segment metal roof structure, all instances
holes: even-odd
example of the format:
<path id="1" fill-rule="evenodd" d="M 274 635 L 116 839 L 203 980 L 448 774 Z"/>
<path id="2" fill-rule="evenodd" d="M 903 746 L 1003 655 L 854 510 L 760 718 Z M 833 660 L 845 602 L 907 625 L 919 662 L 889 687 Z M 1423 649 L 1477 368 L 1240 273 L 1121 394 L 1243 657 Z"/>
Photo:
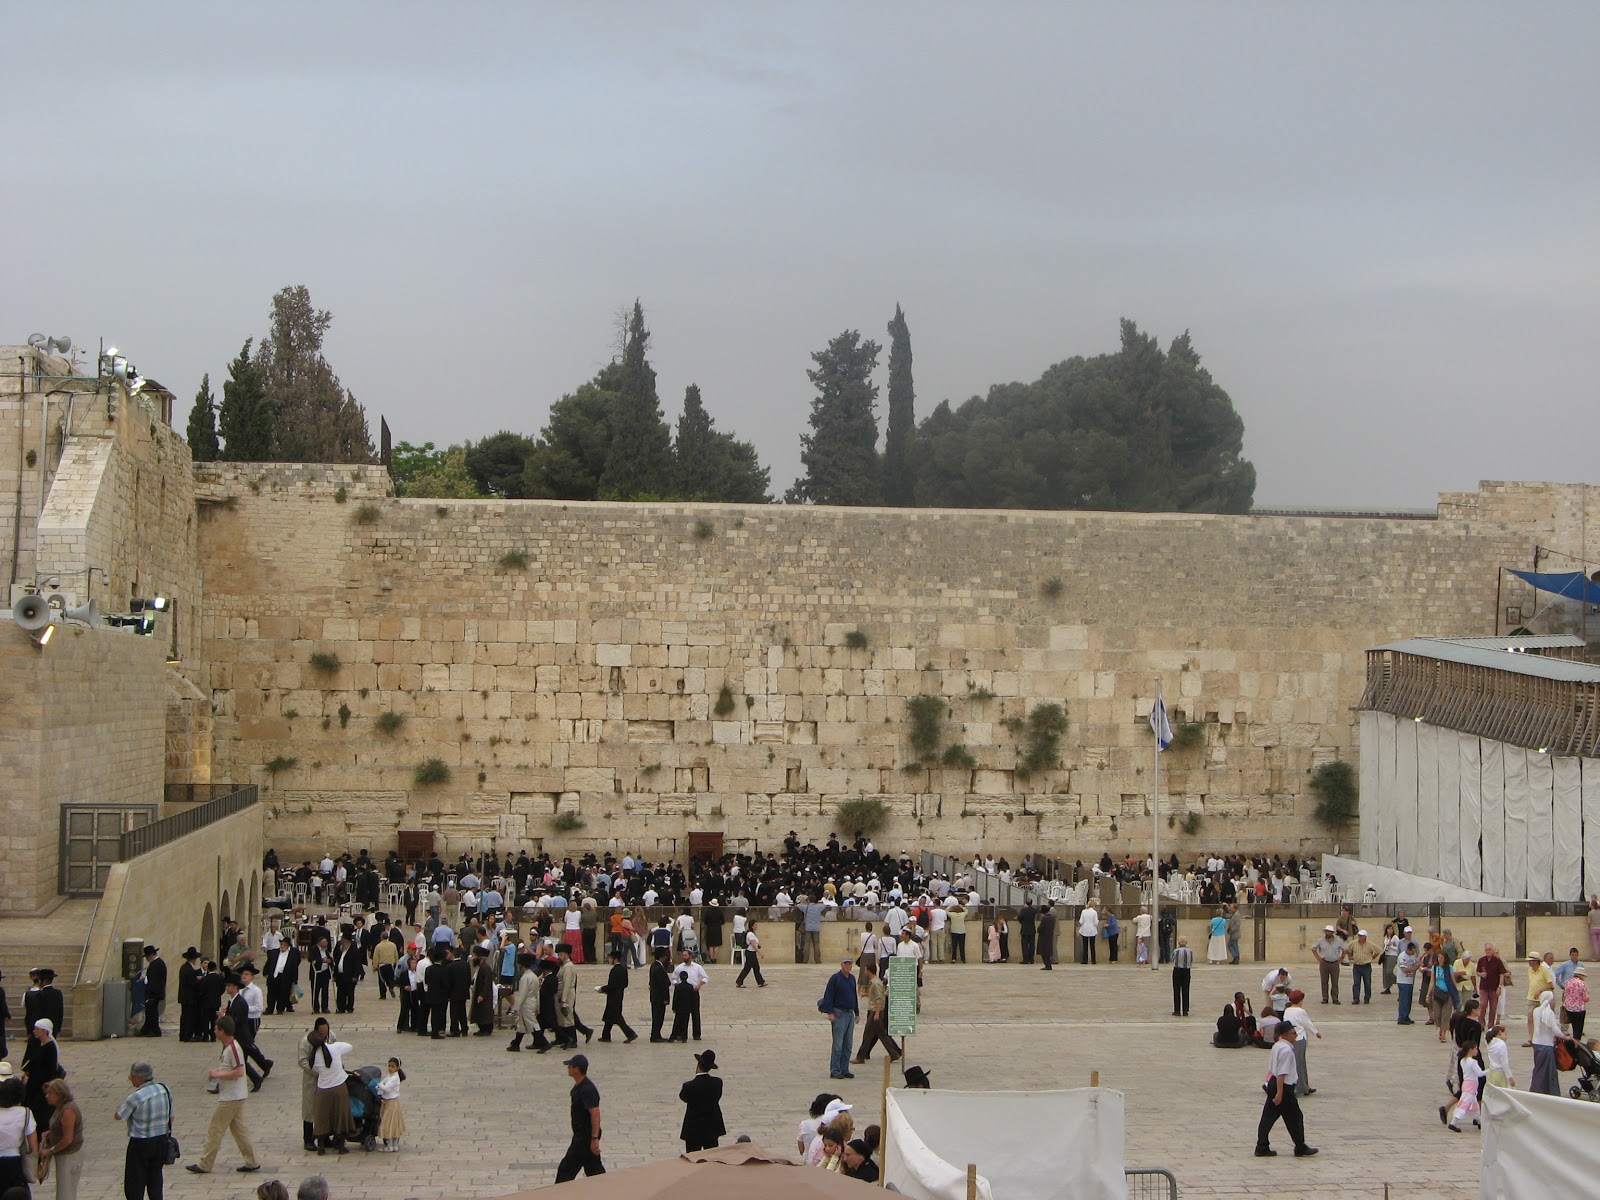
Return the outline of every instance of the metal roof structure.
<path id="1" fill-rule="evenodd" d="M 1600 684 L 1600 667 L 1570 660 L 1512 651 L 1505 649 L 1490 649 L 1446 639 L 1413 638 L 1370 649 L 1369 654 L 1384 652 L 1428 657 L 1443 661 L 1517 673 L 1539 678 Z"/>
<path id="2" fill-rule="evenodd" d="M 1514 635 L 1484 636 L 1417 639 L 1427 641 L 1443 641 L 1486 649 L 1541 654 L 1563 650 L 1578 651 L 1579 655 L 1557 655 L 1557 657 L 1578 657 L 1585 648 L 1584 639 L 1575 634 L 1559 634 L 1541 635 Z"/>

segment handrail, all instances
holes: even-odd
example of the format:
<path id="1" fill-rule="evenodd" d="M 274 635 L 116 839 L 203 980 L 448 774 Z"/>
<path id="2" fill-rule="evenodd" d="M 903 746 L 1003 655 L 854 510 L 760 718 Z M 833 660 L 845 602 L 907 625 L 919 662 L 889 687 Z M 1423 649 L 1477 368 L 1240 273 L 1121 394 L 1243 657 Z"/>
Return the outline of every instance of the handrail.
<path id="1" fill-rule="evenodd" d="M 219 820 L 259 803 L 257 785 L 244 785 L 228 791 L 214 799 L 188 810 L 123 833 L 120 840 L 118 861 L 127 862 Z M 214 791 L 230 785 L 213 785 Z"/>
<path id="2" fill-rule="evenodd" d="M 89 945 L 89 939 L 86 935 L 73 982 L 74 987 L 82 981 L 83 968 Z M 87 928 L 92 930 L 100 905 L 100 900 L 96 899 Z"/>

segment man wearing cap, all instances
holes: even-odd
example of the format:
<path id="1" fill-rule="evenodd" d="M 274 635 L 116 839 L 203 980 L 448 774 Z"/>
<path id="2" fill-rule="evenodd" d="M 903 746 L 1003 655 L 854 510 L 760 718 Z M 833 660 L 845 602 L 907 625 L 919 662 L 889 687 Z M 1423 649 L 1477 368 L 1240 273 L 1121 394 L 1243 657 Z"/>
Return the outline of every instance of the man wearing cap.
<path id="1" fill-rule="evenodd" d="M 1294 1088 L 1297 1096 L 1307 1096 L 1315 1093 L 1317 1089 L 1310 1087 L 1307 1057 L 1309 1040 L 1313 1036 L 1320 1040 L 1322 1035 L 1304 1009 L 1305 995 L 1303 991 L 1294 988 L 1288 995 L 1289 1003 L 1283 1014 L 1283 1022 L 1280 1026 L 1280 1036 L 1284 1024 L 1292 1025 L 1298 1033 L 1298 1039 L 1295 1044 L 1294 1053 L 1297 1067 Z"/>
<path id="2" fill-rule="evenodd" d="M 161 1036 L 160 1021 L 160 1011 L 166 997 L 167 965 L 159 956 L 159 948 L 147 945 L 144 949 L 145 965 L 142 975 L 144 983 L 144 1023 L 137 1036 L 156 1037 Z"/>
<path id="3" fill-rule="evenodd" d="M 1312 951 L 1314 960 L 1318 963 L 1322 1004 L 1330 1003 L 1330 995 L 1334 1004 L 1340 1004 L 1339 991 L 1339 967 L 1347 949 L 1346 943 L 1338 937 L 1336 927 L 1332 924 L 1325 926 L 1323 937 L 1313 944 Z"/>
<path id="4" fill-rule="evenodd" d="M 707 1049 L 695 1055 L 696 1074 L 680 1088 L 679 1100 L 686 1105 L 680 1133 L 686 1153 L 716 1148 L 726 1129 L 720 1103 L 723 1092 L 723 1081 L 710 1073 L 717 1068 L 714 1050 Z"/>
<path id="5" fill-rule="evenodd" d="M 831 1025 L 832 1045 L 830 1078 L 855 1078 L 849 1068 L 852 1050 L 854 1028 L 859 1012 L 857 985 L 851 974 L 853 960 L 847 957 L 842 959 L 839 971 L 830 977 L 818 1005 L 819 1011 L 826 1015 Z"/>
<path id="6" fill-rule="evenodd" d="M 1556 992 L 1553 972 L 1550 966 L 1544 962 L 1537 951 L 1530 951 L 1527 956 L 1527 963 L 1529 973 L 1527 995 L 1528 1005 L 1528 1040 L 1523 1043 L 1524 1048 L 1533 1047 L 1534 1019 L 1540 996 L 1545 991 Z"/>
<path id="7" fill-rule="evenodd" d="M 201 1025 L 204 1019 L 200 1001 L 200 985 L 205 973 L 198 963 L 200 952 L 192 946 L 184 951 L 182 964 L 179 969 L 177 997 L 180 1010 L 180 1042 L 203 1040 L 204 1034 Z"/>
<path id="8" fill-rule="evenodd" d="M 1293 1142 L 1295 1157 L 1307 1157 L 1317 1154 L 1317 1148 L 1307 1145 L 1304 1138 L 1304 1121 L 1296 1096 L 1298 1073 L 1295 1049 L 1298 1031 L 1294 1025 L 1285 1022 L 1280 1028 L 1278 1039 L 1272 1047 L 1268 1080 L 1263 1086 L 1266 1099 L 1260 1120 L 1254 1154 L 1258 1157 L 1276 1156 L 1277 1152 L 1270 1148 L 1269 1137 L 1274 1124 L 1281 1118 Z"/>
<path id="9" fill-rule="evenodd" d="M 1370 941 L 1367 929 L 1359 929 L 1356 933 L 1356 940 L 1347 946 L 1346 956 L 1352 967 L 1352 1004 L 1370 1003 L 1372 991 L 1372 977 L 1373 965 L 1381 956 L 1381 947 Z M 1365 1000 L 1361 999 L 1364 988 Z"/>
<path id="10" fill-rule="evenodd" d="M 605 1168 L 601 1160 L 601 1142 L 602 1134 L 600 1101 L 597 1087 L 586 1077 L 589 1065 L 586 1055 L 578 1054 L 564 1061 L 569 1077 L 575 1082 L 570 1092 L 572 1138 L 567 1151 L 558 1166 L 555 1179 L 557 1184 L 575 1179 L 580 1170 L 587 1176 L 605 1174 Z"/>

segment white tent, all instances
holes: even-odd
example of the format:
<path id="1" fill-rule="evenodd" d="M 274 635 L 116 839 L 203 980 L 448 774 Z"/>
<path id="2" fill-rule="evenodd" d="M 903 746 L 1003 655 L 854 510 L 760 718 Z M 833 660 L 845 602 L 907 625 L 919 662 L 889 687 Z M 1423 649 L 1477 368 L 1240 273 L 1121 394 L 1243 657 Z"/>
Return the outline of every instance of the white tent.
<path id="1" fill-rule="evenodd" d="M 1547 1200 L 1555 1196 L 1593 1196 L 1596 1178 L 1600 1176 L 1600 1104 L 1489 1086 L 1483 1098 L 1484 1125 L 1480 1167 L 1480 1195 L 1483 1200 Z"/>
<path id="2" fill-rule="evenodd" d="M 984 1200 L 1055 1200 L 1066 1195 L 1078 1200 L 1126 1200 L 1123 1093 L 1103 1087 L 1071 1090 L 1034 1092 L 971 1092 L 936 1090 L 894 1089 L 888 1092 L 883 1169 L 885 1182 L 917 1200 L 966 1200 L 966 1164 L 978 1166 L 978 1194 Z"/>

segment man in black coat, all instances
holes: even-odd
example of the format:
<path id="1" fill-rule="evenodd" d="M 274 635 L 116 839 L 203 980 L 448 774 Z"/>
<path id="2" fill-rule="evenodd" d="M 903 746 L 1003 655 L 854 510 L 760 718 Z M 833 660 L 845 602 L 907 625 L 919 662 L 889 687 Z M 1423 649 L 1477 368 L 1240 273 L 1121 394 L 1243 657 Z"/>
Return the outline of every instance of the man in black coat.
<path id="1" fill-rule="evenodd" d="M 671 975 L 667 964 L 668 952 L 666 948 L 658 948 L 655 952 L 649 971 L 649 986 L 652 1026 L 650 1042 L 661 1042 L 667 1040 L 661 1035 L 671 993 Z"/>
<path id="2" fill-rule="evenodd" d="M 449 966 L 449 981 L 450 1037 L 468 1036 L 468 1007 L 472 992 L 473 973 L 466 955 L 458 948 L 453 948 L 450 952 L 452 956 Z"/>
<path id="3" fill-rule="evenodd" d="M 1026 965 L 1031 965 L 1034 959 L 1036 943 L 1036 924 L 1039 913 L 1030 895 L 1025 901 L 1023 908 L 1019 911 L 1017 919 L 1020 931 L 1021 945 L 1021 962 Z"/>
<path id="4" fill-rule="evenodd" d="M 144 948 L 145 966 L 143 974 L 145 983 L 144 1002 L 144 1024 L 137 1036 L 152 1037 L 161 1037 L 160 1012 L 166 997 L 168 966 L 159 956 L 159 947 L 149 946 Z"/>
<path id="5" fill-rule="evenodd" d="M 354 944 L 349 933 L 341 933 L 340 940 L 334 952 L 332 966 L 335 989 L 336 1011 L 340 1013 L 354 1013 L 355 989 L 364 972 L 365 960 L 360 948 Z"/>
<path id="6" fill-rule="evenodd" d="M 200 985 L 205 973 L 198 964 L 200 953 L 197 948 L 190 946 L 183 954 L 183 962 L 179 969 L 177 997 L 180 1010 L 179 1038 L 183 1042 L 201 1040 L 203 1035 L 199 1028 L 203 1018 L 200 1002 Z"/>
<path id="7" fill-rule="evenodd" d="M 194 1035 L 197 1040 L 212 1042 L 216 1041 L 214 1025 L 224 1001 L 226 977 L 215 960 L 207 961 L 205 971 L 198 983 L 198 1009 Z"/>
<path id="8" fill-rule="evenodd" d="M 720 1105 L 723 1089 L 723 1080 L 709 1073 L 717 1068 L 714 1050 L 707 1049 L 695 1055 L 697 1067 L 695 1076 L 681 1086 L 679 1098 L 686 1106 L 680 1133 L 686 1153 L 715 1148 L 726 1129 Z"/>
<path id="9" fill-rule="evenodd" d="M 599 1041 L 610 1043 L 612 1026 L 620 1027 L 628 1044 L 637 1039 L 637 1034 L 626 1021 L 623 1009 L 625 993 L 629 983 L 629 970 L 622 962 L 622 951 L 614 948 L 609 954 L 612 964 L 607 983 L 600 990 L 607 996 L 603 1016 L 603 1028 Z"/>
<path id="10" fill-rule="evenodd" d="M 418 1027 L 419 1035 L 425 1032 L 434 1039 L 444 1039 L 448 1006 L 451 988 L 451 971 L 443 947 L 435 946 L 429 953 L 430 962 L 424 973 L 425 997 L 428 1008 L 431 1027 Z"/>
<path id="11" fill-rule="evenodd" d="M 241 980 L 235 973 L 226 977 L 225 1014 L 232 1018 L 237 1042 L 245 1060 L 246 1072 L 252 1091 L 258 1091 L 265 1075 L 252 1065 L 253 1061 L 262 1061 L 260 1052 L 255 1043 L 255 1037 L 247 1000 L 240 992 Z"/>
<path id="12" fill-rule="evenodd" d="M 1037 939 L 1037 951 L 1043 963 L 1042 969 L 1046 971 L 1053 970 L 1053 963 L 1055 959 L 1055 936 L 1057 920 L 1051 904 L 1046 904 L 1038 920 Z"/>
<path id="13" fill-rule="evenodd" d="M 27 991 L 24 997 L 24 1029 L 30 1036 L 34 1025 L 41 1018 L 49 1018 L 55 1031 L 61 1031 L 64 1021 L 64 995 L 52 984 L 56 974 L 53 969 L 45 967 L 30 972 L 30 976 L 38 981 L 38 986 Z"/>

